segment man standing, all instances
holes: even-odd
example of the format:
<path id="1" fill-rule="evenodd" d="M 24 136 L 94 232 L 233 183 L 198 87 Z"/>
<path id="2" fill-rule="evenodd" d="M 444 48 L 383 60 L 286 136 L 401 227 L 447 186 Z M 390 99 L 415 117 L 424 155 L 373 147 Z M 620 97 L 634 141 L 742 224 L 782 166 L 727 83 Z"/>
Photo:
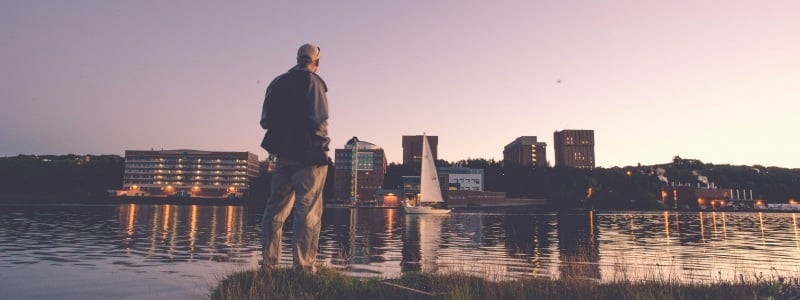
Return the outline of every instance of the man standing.
<path id="1" fill-rule="evenodd" d="M 329 141 L 327 133 L 328 106 L 326 97 L 327 87 L 323 80 L 316 74 L 319 64 L 320 48 L 310 44 L 300 46 L 297 55 L 297 64 L 287 72 L 275 78 L 267 88 L 260 124 L 267 131 L 261 146 L 277 158 L 276 166 L 272 174 L 271 191 L 262 219 L 262 242 L 263 268 L 273 269 L 278 265 L 281 252 L 281 239 L 283 226 L 294 205 L 293 240 L 293 267 L 300 272 L 316 273 L 315 265 L 321 224 L 321 217 L 323 209 L 322 193 L 330 160 L 327 154 Z"/>

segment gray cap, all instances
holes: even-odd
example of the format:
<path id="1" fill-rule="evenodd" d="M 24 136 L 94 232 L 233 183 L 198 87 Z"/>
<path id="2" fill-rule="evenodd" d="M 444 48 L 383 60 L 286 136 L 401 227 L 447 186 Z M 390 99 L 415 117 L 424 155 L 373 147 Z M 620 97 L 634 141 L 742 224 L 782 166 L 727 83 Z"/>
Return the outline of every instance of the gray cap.
<path id="1" fill-rule="evenodd" d="M 317 61 L 320 57 L 320 48 L 312 44 L 304 44 L 298 49 L 297 58 L 298 62 L 305 61 Z"/>

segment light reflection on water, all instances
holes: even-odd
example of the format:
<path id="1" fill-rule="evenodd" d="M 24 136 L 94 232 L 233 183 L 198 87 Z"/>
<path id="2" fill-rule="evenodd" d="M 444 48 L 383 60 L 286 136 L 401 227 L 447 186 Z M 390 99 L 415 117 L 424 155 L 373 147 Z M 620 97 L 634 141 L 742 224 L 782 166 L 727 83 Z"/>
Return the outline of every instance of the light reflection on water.
<path id="1" fill-rule="evenodd" d="M 756 277 L 799 276 L 800 239 L 797 215 L 792 213 L 726 212 L 653 212 L 509 213 L 457 212 L 449 216 L 407 216 L 396 209 L 358 209 L 325 209 L 319 256 L 319 262 L 353 276 L 370 277 L 395 277 L 406 271 L 460 271 L 495 280 L 536 276 L 552 278 L 577 277 L 602 281 L 651 279 L 708 282 Z M 158 205 L 125 205 L 115 206 L 2 206 L 0 211 L 0 298 L 204 298 L 219 279 L 232 272 L 255 268 L 260 256 L 260 212 L 232 206 Z M 291 258 L 288 245 L 292 230 L 286 227 L 282 263 L 289 266 Z"/>

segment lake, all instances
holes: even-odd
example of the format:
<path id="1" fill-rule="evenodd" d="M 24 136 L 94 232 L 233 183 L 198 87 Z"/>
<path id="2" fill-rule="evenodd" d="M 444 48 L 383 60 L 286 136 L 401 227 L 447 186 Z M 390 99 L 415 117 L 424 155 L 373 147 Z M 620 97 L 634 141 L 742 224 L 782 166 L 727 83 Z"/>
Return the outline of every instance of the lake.
<path id="1" fill-rule="evenodd" d="M 398 209 L 357 208 L 325 208 L 318 262 L 353 276 L 387 278 L 396 277 L 407 271 L 464 272 L 495 280 L 535 277 L 559 278 L 568 277 L 607 282 L 617 280 L 676 280 L 686 282 L 707 282 L 762 278 L 774 279 L 780 276 L 797 277 L 800 271 L 800 226 L 795 213 L 752 212 L 643 212 L 609 211 L 567 213 L 457 211 L 448 216 L 405 215 Z M 238 206 L 159 205 L 123 204 L 90 206 L 82 205 L 0 206 L 0 298 L 75 299 L 100 298 L 153 299 L 204 299 L 218 281 L 231 273 L 255 268 L 260 258 L 260 212 Z M 292 232 L 290 226 L 285 231 L 282 264 L 291 265 L 289 243 Z"/>

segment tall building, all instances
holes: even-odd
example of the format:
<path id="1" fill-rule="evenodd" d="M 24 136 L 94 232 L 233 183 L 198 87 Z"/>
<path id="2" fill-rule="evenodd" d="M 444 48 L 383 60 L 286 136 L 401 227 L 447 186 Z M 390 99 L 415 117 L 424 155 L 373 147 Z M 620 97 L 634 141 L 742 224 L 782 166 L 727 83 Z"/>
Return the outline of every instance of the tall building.
<path id="1" fill-rule="evenodd" d="M 242 196 L 249 188 L 250 181 L 258 175 L 259 169 L 259 163 L 257 155 L 247 152 L 220 152 L 193 150 L 125 150 L 125 166 L 123 184 L 124 190 L 139 191 L 155 196 L 214 197 Z"/>
<path id="2" fill-rule="evenodd" d="M 595 168 L 595 154 L 594 150 L 595 142 L 593 130 L 563 130 L 554 132 L 555 162 L 555 166 L 567 166 L 576 168 L 591 169 Z"/>
<path id="3" fill-rule="evenodd" d="M 418 164 L 421 162 L 422 150 L 422 135 L 417 135 L 413 136 L 402 136 L 403 158 L 403 164 Z M 438 158 L 438 136 L 427 136 L 428 142 L 431 148 L 432 154 L 435 162 Z"/>
<path id="4" fill-rule="evenodd" d="M 529 166 L 529 165 L 545 167 L 547 166 L 546 153 L 546 143 L 542 142 L 538 142 L 536 136 L 521 136 L 516 139 L 504 147 L 503 154 L 505 164 L 510 165 Z"/>
<path id="5" fill-rule="evenodd" d="M 335 153 L 334 194 L 335 198 L 341 201 L 349 201 L 355 198 L 362 202 L 370 202 L 375 201 L 376 192 L 383 187 L 384 178 L 387 167 L 387 160 L 383 149 L 371 143 L 363 141 L 359 141 L 356 137 L 352 137 L 346 144 L 343 149 L 335 149 Z"/>

